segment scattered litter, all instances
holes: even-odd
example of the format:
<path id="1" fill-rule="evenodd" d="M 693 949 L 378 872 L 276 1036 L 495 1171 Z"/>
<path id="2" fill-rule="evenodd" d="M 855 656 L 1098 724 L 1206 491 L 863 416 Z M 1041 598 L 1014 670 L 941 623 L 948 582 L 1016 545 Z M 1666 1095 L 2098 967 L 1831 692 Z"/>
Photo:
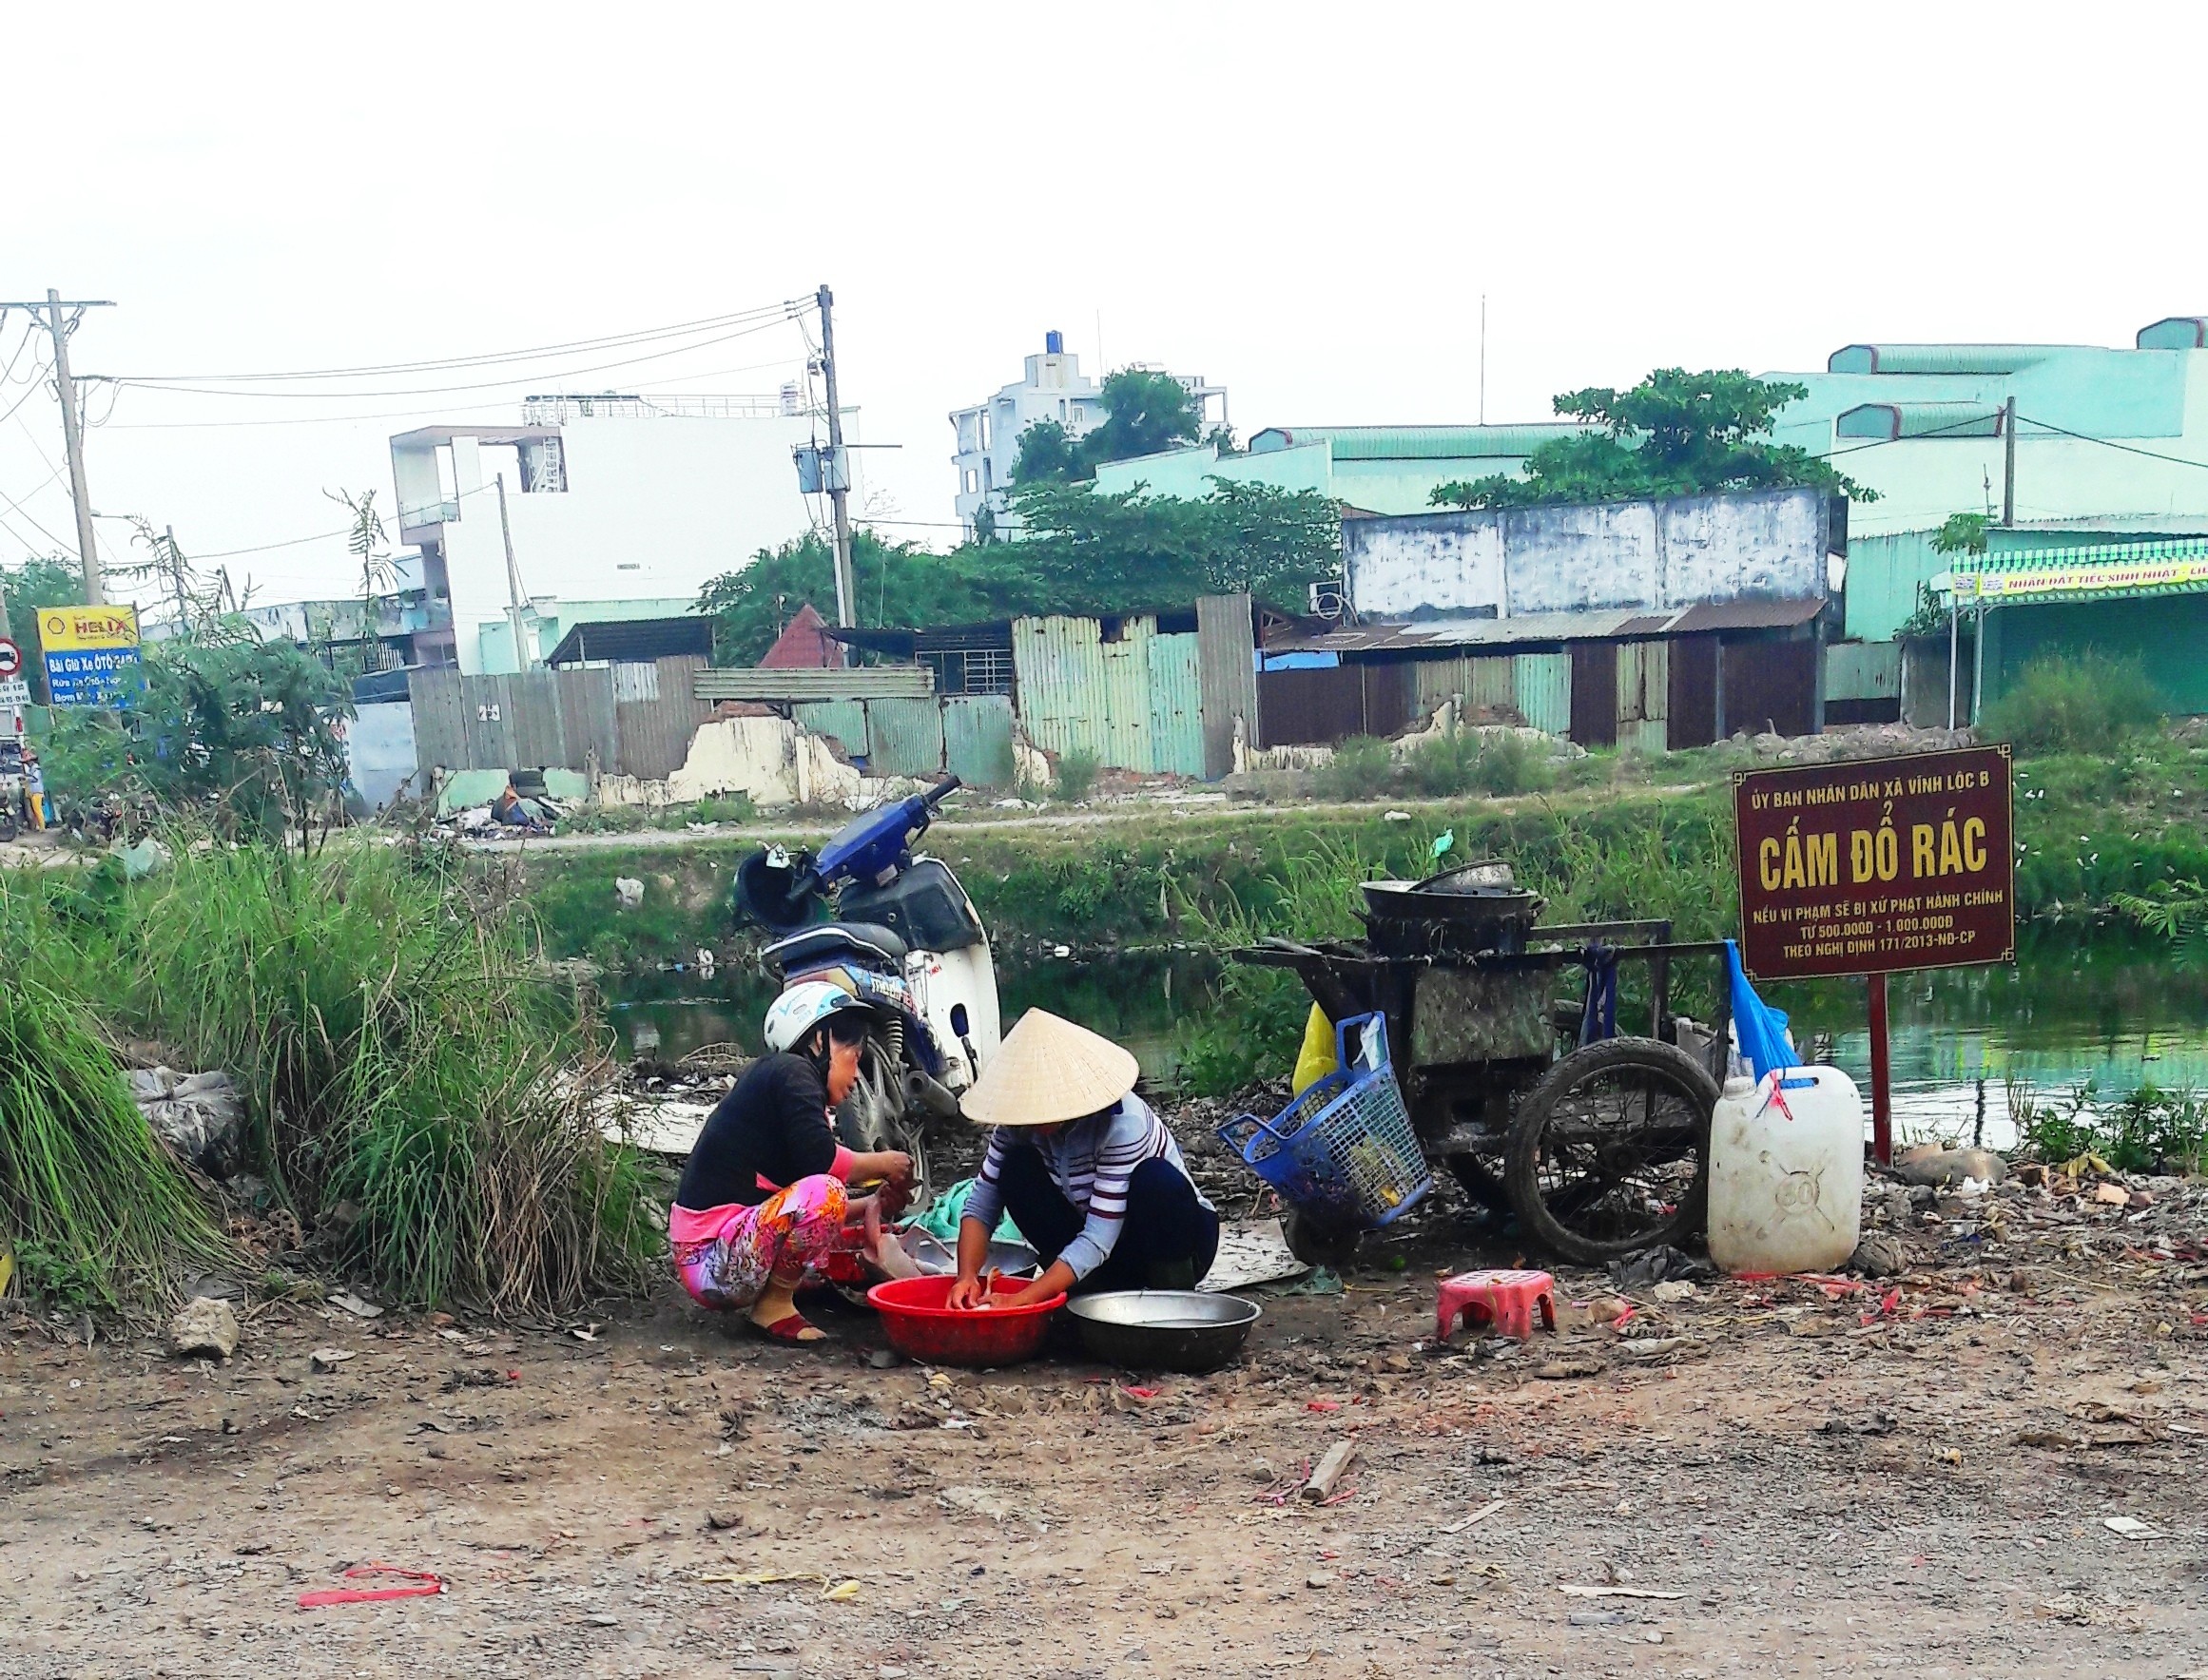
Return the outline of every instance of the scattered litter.
<path id="1" fill-rule="evenodd" d="M 623 910 L 633 910 L 641 905 L 644 894 L 644 882 L 637 878 L 617 877 L 614 883 L 618 907 Z"/>
<path id="2" fill-rule="evenodd" d="M 2143 1540 L 2158 1539 L 2163 1537 L 2160 1532 L 2145 1522 L 2130 1516 L 2117 1516 L 2103 1519 L 2103 1526 L 2121 1537 Z"/>
<path id="3" fill-rule="evenodd" d="M 325 1296 L 325 1303 L 362 1320 L 374 1320 L 382 1317 L 385 1309 L 349 1291 L 339 1291 Z"/>
<path id="4" fill-rule="evenodd" d="M 1355 1457 L 1357 1448 L 1354 1440 L 1336 1441 L 1325 1454 L 1303 1485 L 1301 1495 L 1307 1502 L 1325 1505 L 1336 1502 L 1338 1484 Z"/>
<path id="5" fill-rule="evenodd" d="M 1657 1303 L 1672 1304 L 1695 1299 L 1699 1292 L 1693 1283 L 1682 1280 L 1673 1280 L 1657 1283 L 1652 1290 L 1653 1298 Z"/>
<path id="6" fill-rule="evenodd" d="M 1480 1508 L 1457 1523 L 1442 1530 L 1444 1535 L 1454 1535 L 1475 1526 L 1503 1509 L 1510 1501 L 1505 1498 L 1498 1498 Z"/>
<path id="7" fill-rule="evenodd" d="M 1583 1357 L 1575 1357 L 1550 1361 L 1540 1367 L 1534 1373 L 1537 1379 L 1544 1381 L 1564 1381 L 1597 1377 L 1604 1371 L 1605 1365 L 1600 1360 Z"/>
<path id="8" fill-rule="evenodd" d="M 318 1372 L 326 1373 L 336 1370 L 339 1365 L 358 1357 L 356 1350 L 332 1347 L 323 1347 L 313 1350 L 309 1357 L 312 1368 Z"/>
<path id="9" fill-rule="evenodd" d="M 759 1572 L 747 1574 L 706 1574 L 695 1577 L 697 1584 L 723 1584 L 754 1587 L 799 1582 L 818 1583 L 823 1587 L 822 1599 L 832 1602 L 849 1602 L 860 1595 L 862 1584 L 853 1579 L 837 1580 L 825 1574 L 807 1573 Z"/>
<path id="10" fill-rule="evenodd" d="M 1197 1287 L 1205 1292 L 1224 1292 L 1302 1276 L 1312 1269 L 1288 1250 L 1280 1218 L 1269 1218 L 1236 1222 L 1221 1226 L 1215 1261 Z"/>
<path id="11" fill-rule="evenodd" d="M 1614 1286 L 1622 1289 L 1649 1288 L 1665 1280 L 1709 1279 L 1715 1276 L 1715 1269 L 1709 1262 L 1693 1258 L 1675 1246 L 1659 1246 L 1629 1259 L 1612 1262 L 1608 1271 Z"/>
<path id="12" fill-rule="evenodd" d="M 1614 1597 L 1647 1600 L 1676 1601 L 1687 1597 L 1684 1593 L 1653 1590 L 1618 1585 L 1560 1584 L 1559 1591 L 1566 1595 L 1580 1598 L 1598 1598 Z"/>
<path id="13" fill-rule="evenodd" d="M 1338 1274 L 1323 1265 L 1310 1268 L 1309 1274 L 1294 1282 L 1277 1286 L 1270 1292 L 1283 1296 L 1333 1296 L 1345 1293 L 1345 1284 Z"/>
<path id="14" fill-rule="evenodd" d="M 311 1591 L 299 1596 L 298 1607 L 302 1610 L 331 1606 L 444 1594 L 449 1589 L 443 1577 L 434 1572 L 404 1570 L 379 1561 L 352 1566 L 343 1573 L 346 1580 L 391 1577 L 403 1584 L 371 1588 L 339 1588 Z"/>
<path id="15" fill-rule="evenodd" d="M 1410 812 L 1399 810 L 1390 810 L 1384 813 L 1384 821 L 1392 823 L 1407 822 L 1412 820 Z"/>

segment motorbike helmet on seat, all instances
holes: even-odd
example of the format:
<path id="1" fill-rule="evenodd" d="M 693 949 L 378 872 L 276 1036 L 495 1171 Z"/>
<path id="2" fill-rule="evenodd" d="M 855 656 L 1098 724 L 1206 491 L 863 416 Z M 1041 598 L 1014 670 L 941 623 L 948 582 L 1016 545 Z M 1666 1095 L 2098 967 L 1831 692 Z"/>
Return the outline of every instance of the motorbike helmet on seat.
<path id="1" fill-rule="evenodd" d="M 844 1014 L 868 1015 L 866 1006 L 845 988 L 826 980 L 808 980 L 793 985 L 780 994 L 765 1014 L 763 1037 L 769 1052 L 791 1052 L 804 1044 L 817 1027 L 836 1016 Z"/>

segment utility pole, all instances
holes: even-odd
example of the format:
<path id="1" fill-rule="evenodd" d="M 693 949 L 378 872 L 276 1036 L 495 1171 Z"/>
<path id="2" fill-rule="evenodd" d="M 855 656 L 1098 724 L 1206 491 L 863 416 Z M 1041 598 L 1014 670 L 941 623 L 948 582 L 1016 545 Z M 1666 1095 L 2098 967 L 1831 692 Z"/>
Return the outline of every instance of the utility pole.
<path id="1" fill-rule="evenodd" d="M 55 377 L 62 412 L 67 455 L 87 598 L 89 605 L 104 605 L 106 598 L 86 480 L 77 392 L 68 360 L 68 339 L 83 311 L 92 307 L 112 307 L 112 300 L 63 300 L 56 289 L 49 288 L 44 302 L 25 301 L 0 302 L 0 318 L 10 308 L 20 308 L 35 318 L 42 317 L 52 340 Z"/>
<path id="2" fill-rule="evenodd" d="M 1479 354 L 1479 394 L 1478 408 L 1479 423 L 1484 425 L 1485 356 L 1487 330 L 1487 297 L 1482 293 L 1481 299 Z"/>
<path id="3" fill-rule="evenodd" d="M 508 613 L 513 634 L 518 671 L 526 672 L 532 668 L 533 661 L 524 640 L 524 600 L 521 583 L 512 543 L 507 506 L 506 489 L 502 472 L 495 475 L 510 598 Z"/>
<path id="4" fill-rule="evenodd" d="M 2014 497 L 2016 473 L 2017 418 L 2016 400 L 2012 394 L 2005 403 L 2003 431 L 2005 441 L 2005 480 L 2002 515 L 2002 525 L 2006 528 L 2014 525 Z"/>
<path id="5" fill-rule="evenodd" d="M 855 624 L 855 595 L 847 503 L 849 475 L 843 443 L 832 323 L 832 292 L 824 283 L 817 291 L 822 328 L 823 357 L 831 461 L 823 474 L 832 506 L 835 548 L 835 577 L 839 628 L 852 628 Z"/>

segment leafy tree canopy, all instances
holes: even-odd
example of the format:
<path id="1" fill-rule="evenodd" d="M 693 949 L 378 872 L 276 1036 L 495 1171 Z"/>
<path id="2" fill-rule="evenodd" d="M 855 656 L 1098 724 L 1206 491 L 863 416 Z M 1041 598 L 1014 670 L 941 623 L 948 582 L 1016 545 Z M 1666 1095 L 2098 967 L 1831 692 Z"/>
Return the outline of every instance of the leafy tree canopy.
<path id="1" fill-rule="evenodd" d="M 1247 590 L 1261 600 L 1300 608 L 1308 584 L 1337 568 L 1339 512 L 1324 494 L 1213 480 L 1213 493 L 1199 500 L 1148 496 L 1145 487 L 1105 495 L 1085 483 L 1022 485 L 1011 493 L 1022 526 L 1018 541 L 975 541 L 943 555 L 862 531 L 853 537 L 858 617 L 867 627 L 909 628 L 1048 613 L 1109 613 L 1149 610 L 1192 601 L 1198 594 Z M 805 603 L 832 621 L 836 596 L 829 545 L 815 534 L 760 553 L 749 567 L 710 580 L 696 608 L 715 620 L 715 659 L 726 665 L 754 665 Z"/>
<path id="2" fill-rule="evenodd" d="M 1591 430 L 1539 445 L 1527 459 L 1524 478 L 1501 474 L 1441 485 L 1429 494 L 1432 505 L 1475 509 L 1627 500 L 1795 487 L 1826 488 L 1864 502 L 1876 496 L 1804 449 L 1769 442 L 1772 417 L 1783 405 L 1808 396 L 1806 387 L 1791 382 L 1758 380 L 1738 370 L 1693 373 L 1673 367 L 1657 370 L 1632 389 L 1590 388 L 1559 395 L 1553 401 L 1557 414 L 1589 421 Z"/>
<path id="3" fill-rule="evenodd" d="M 1056 420 L 1033 421 L 1021 434 L 1013 477 L 1017 486 L 1093 479 L 1097 464 L 1159 453 L 1196 441 L 1202 429 L 1202 413 L 1196 398 L 1171 374 L 1126 367 L 1106 377 L 1099 391 L 1104 419 L 1075 441 Z"/>

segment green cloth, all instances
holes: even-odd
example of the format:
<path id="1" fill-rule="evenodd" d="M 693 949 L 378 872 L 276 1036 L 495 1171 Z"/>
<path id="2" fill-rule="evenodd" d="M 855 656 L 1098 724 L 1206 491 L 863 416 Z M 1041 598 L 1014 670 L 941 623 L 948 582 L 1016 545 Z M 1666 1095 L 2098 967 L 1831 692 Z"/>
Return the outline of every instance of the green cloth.
<path id="1" fill-rule="evenodd" d="M 952 1185 L 932 1200 L 926 1209 L 913 1216 L 908 1223 L 947 1243 L 956 1244 L 959 1226 L 964 1207 L 976 1182 L 975 1178 L 966 1178 Z M 1017 1242 L 1023 1240 L 1008 1213 L 999 1220 L 995 1235 L 998 1239 Z"/>

